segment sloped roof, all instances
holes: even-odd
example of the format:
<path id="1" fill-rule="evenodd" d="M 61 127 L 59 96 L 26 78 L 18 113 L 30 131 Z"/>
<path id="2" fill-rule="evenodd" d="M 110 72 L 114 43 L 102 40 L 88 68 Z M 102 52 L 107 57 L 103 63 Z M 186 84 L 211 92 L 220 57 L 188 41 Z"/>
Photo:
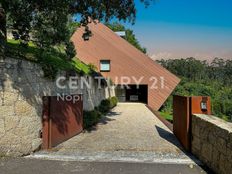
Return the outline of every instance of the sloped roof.
<path id="1" fill-rule="evenodd" d="M 140 78 L 138 77 L 145 76 L 141 83 L 142 84 L 147 84 L 151 86 L 155 81 L 150 78 L 155 77 L 159 80 L 160 76 L 165 79 L 165 86 L 163 89 L 149 90 L 149 95 L 153 96 L 156 103 L 154 104 L 156 109 L 160 107 L 171 93 L 179 82 L 181 80 L 153 60 L 122 38 L 116 34 L 110 29 L 101 23 L 90 23 L 89 28 L 93 34 L 88 41 L 84 41 L 82 37 L 84 32 L 84 28 L 82 27 L 77 30 L 73 35 L 72 40 L 75 46 L 77 53 L 77 57 L 82 61 L 86 63 L 91 63 L 97 66 L 99 71 L 99 64 L 100 60 L 111 60 L 111 71 L 107 73 L 101 73 L 105 76 L 109 76 L 115 83 L 120 83 L 116 81 L 117 77 L 121 77 L 123 76 Z M 158 81 L 157 86 L 160 87 L 160 81 Z"/>

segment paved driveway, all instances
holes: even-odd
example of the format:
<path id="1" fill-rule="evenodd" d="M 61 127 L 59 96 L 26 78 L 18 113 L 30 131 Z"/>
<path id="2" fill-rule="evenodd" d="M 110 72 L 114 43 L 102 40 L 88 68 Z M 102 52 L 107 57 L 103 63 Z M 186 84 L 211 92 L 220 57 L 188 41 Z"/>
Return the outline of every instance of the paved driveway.
<path id="1" fill-rule="evenodd" d="M 116 107 L 91 131 L 87 131 L 82 133 L 59 145 L 50 152 L 40 152 L 35 154 L 36 157 L 47 157 L 55 159 L 62 158 L 73 160 L 111 161 L 136 161 L 159 162 L 172 162 L 176 163 L 180 162 L 192 163 L 188 156 L 183 153 L 180 145 L 176 138 L 164 124 L 143 104 L 139 103 L 121 103 Z"/>

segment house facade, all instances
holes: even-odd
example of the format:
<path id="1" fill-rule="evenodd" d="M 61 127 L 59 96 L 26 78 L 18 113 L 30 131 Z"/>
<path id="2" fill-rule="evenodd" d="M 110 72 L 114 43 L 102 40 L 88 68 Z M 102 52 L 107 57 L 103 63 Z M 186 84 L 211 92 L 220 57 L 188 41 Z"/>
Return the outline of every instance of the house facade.
<path id="1" fill-rule="evenodd" d="M 92 37 L 85 39 L 82 35 L 86 32 L 84 27 L 79 28 L 74 34 L 72 38 L 74 44 L 77 52 L 77 57 L 86 64 L 92 64 L 96 66 L 98 71 L 106 78 L 110 78 L 116 86 L 115 91 L 117 96 L 121 102 L 142 102 L 147 104 L 154 109 L 158 110 L 179 83 L 180 79 L 161 66 L 139 50 L 122 38 L 106 26 L 101 23 L 90 23 L 89 28 L 92 33 Z"/>

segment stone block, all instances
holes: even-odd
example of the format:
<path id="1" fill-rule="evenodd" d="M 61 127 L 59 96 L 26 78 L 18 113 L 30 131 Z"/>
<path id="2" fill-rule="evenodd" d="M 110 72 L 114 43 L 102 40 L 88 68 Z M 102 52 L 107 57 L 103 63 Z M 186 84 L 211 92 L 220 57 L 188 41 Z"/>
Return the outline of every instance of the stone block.
<path id="1" fill-rule="evenodd" d="M 232 148 L 232 132 L 230 132 L 229 136 L 229 140 L 227 145 L 231 150 Z"/>
<path id="2" fill-rule="evenodd" d="M 227 155 L 228 161 L 232 161 L 232 149 L 231 148 L 227 148 Z"/>
<path id="3" fill-rule="evenodd" d="M 4 88 L 3 83 L 4 81 L 2 77 L 1 76 L 0 74 L 0 91 L 2 92 Z"/>
<path id="4" fill-rule="evenodd" d="M 12 76 L 12 80 L 16 83 L 17 83 L 17 85 L 23 84 L 27 83 L 28 80 L 27 79 L 24 72 L 23 71 L 19 69 L 15 69 L 14 71 L 15 71 Z"/>
<path id="5" fill-rule="evenodd" d="M 0 108 L 3 104 L 3 91 L 0 91 Z"/>
<path id="6" fill-rule="evenodd" d="M 218 168 L 219 163 L 220 153 L 218 150 L 219 149 L 214 148 L 212 154 L 212 162 L 211 162 L 213 167 L 216 168 Z"/>
<path id="7" fill-rule="evenodd" d="M 4 101 L 3 102 L 4 106 L 10 106 L 14 105 L 18 98 L 18 93 L 8 92 L 4 92 Z"/>
<path id="8" fill-rule="evenodd" d="M 192 134 L 198 137 L 202 136 L 200 134 L 200 130 L 201 128 L 197 125 L 196 125 L 191 129 L 193 129 Z"/>
<path id="9" fill-rule="evenodd" d="M 16 136 L 16 135 L 12 133 L 6 132 L 4 136 L 2 138 L 1 136 L 0 147 L 0 153 L 3 153 L 7 155 L 12 149 L 12 146 L 16 145 L 21 143 L 21 139 L 20 136 Z M 15 150 L 17 150 L 16 148 Z"/>
<path id="10" fill-rule="evenodd" d="M 232 149 L 232 142 L 228 142 L 227 145 L 228 148 Z"/>
<path id="11" fill-rule="evenodd" d="M 14 106 L 1 106 L 0 109 L 0 118 L 3 118 L 7 116 L 11 116 L 15 115 L 14 110 Z"/>
<path id="12" fill-rule="evenodd" d="M 226 146 L 226 142 L 223 138 L 219 137 L 217 137 L 216 141 L 215 139 L 216 143 L 216 147 L 219 151 L 225 155 L 227 154 L 226 150 L 227 150 Z"/>
<path id="13" fill-rule="evenodd" d="M 13 65 L 15 64 L 9 63 L 6 62 L 5 64 L 5 68 L 8 69 L 14 69 L 15 66 Z"/>
<path id="14" fill-rule="evenodd" d="M 202 127 L 200 131 L 200 137 L 202 140 L 207 141 L 209 132 L 207 129 L 208 128 L 203 127 L 205 128 Z"/>
<path id="15" fill-rule="evenodd" d="M 19 92 L 17 85 L 10 79 L 8 77 L 7 79 L 3 81 L 3 84 L 4 92 L 11 92 L 15 93 Z"/>
<path id="16" fill-rule="evenodd" d="M 206 142 L 202 145 L 202 154 L 201 154 L 203 158 L 207 160 L 207 162 L 211 161 L 212 159 L 212 155 L 213 149 L 212 145 Z"/>
<path id="17" fill-rule="evenodd" d="M 12 148 L 16 150 L 13 151 L 17 150 L 15 151 L 20 153 L 20 156 L 25 155 L 27 155 L 31 153 L 32 152 L 31 148 L 32 150 L 32 146 L 30 142 L 31 141 L 25 140 L 27 139 L 22 139 L 20 143 L 16 144 L 14 144 Z"/>
<path id="18" fill-rule="evenodd" d="M 191 149 L 192 153 L 198 157 L 199 158 L 201 153 L 200 150 L 195 148 L 196 147 L 191 147 Z"/>
<path id="19" fill-rule="evenodd" d="M 3 85 L 4 91 L 13 91 L 10 89 L 14 89 L 11 87 L 13 87 L 13 83 L 8 77 L 7 79 L 3 81 Z"/>
<path id="20" fill-rule="evenodd" d="M 28 102 L 24 101 L 17 101 L 15 105 L 15 114 L 18 116 L 22 116 L 29 117 L 33 115 L 35 115 L 36 112 L 35 111 L 34 107 L 29 104 Z"/>
<path id="21" fill-rule="evenodd" d="M 232 168 L 231 169 L 232 165 L 231 167 L 231 161 L 228 161 L 226 155 L 221 154 L 220 156 L 219 163 L 219 169 L 220 173 L 225 174 L 229 174 L 227 173 L 231 172 Z"/>
<path id="22" fill-rule="evenodd" d="M 217 141 L 215 141 L 215 136 L 211 131 L 208 136 L 208 139 L 209 143 L 216 146 Z"/>
<path id="23" fill-rule="evenodd" d="M 5 133 L 5 124 L 4 119 L 0 119 L 0 137 L 4 135 Z"/>
<path id="24" fill-rule="evenodd" d="M 15 128 L 15 135 L 22 137 L 24 137 L 28 135 L 29 134 L 29 130 L 28 127 L 24 127 L 18 126 Z M 30 139 L 29 141 L 31 141 Z"/>
<path id="25" fill-rule="evenodd" d="M 10 117 L 5 117 L 5 130 L 8 131 L 16 128 L 19 123 L 19 118 L 16 116 L 8 116 Z"/>
<path id="26" fill-rule="evenodd" d="M 35 63 L 27 61 L 22 61 L 21 68 L 25 70 L 30 70 L 39 69 L 36 67 L 38 67 Z"/>
<path id="27" fill-rule="evenodd" d="M 5 68 L 4 68 L 0 66 L 0 75 L 3 75 L 5 72 Z"/>
<path id="28" fill-rule="evenodd" d="M 34 119 L 31 117 L 21 117 L 20 120 L 18 127 L 21 128 L 25 128 L 30 126 L 34 124 L 33 123 Z"/>
<path id="29" fill-rule="evenodd" d="M 13 65 L 19 64 L 17 63 L 20 61 L 22 60 L 19 60 L 11 58 L 7 58 L 6 60 L 5 58 L 5 63 Z"/>
<path id="30" fill-rule="evenodd" d="M 32 151 L 38 150 L 40 147 L 42 143 L 42 139 L 40 138 L 36 138 L 38 139 L 34 139 L 32 142 Z"/>
<path id="31" fill-rule="evenodd" d="M 35 123 L 35 119 L 31 117 L 21 117 L 20 121 L 19 122 L 19 123 L 15 129 L 15 135 L 19 136 L 23 138 L 26 137 L 31 137 L 27 139 L 30 141 L 32 141 L 32 139 L 38 138 L 39 134 L 40 126 L 38 124 L 40 123 Z"/>
<path id="32" fill-rule="evenodd" d="M 195 136 L 194 135 L 192 142 L 192 147 L 198 150 L 198 151 L 202 149 L 201 148 L 202 145 L 199 138 Z"/>
<path id="33" fill-rule="evenodd" d="M 215 126 L 214 129 L 215 129 L 214 132 L 216 137 L 220 137 L 226 140 L 230 139 L 229 138 L 229 131 L 225 129 L 222 127 Z"/>
<path id="34" fill-rule="evenodd" d="M 38 77 L 30 70 L 25 70 L 24 74 L 25 78 L 26 79 L 28 83 L 33 83 L 37 82 Z"/>
<path id="35" fill-rule="evenodd" d="M 27 83 L 25 84 L 20 85 L 20 94 L 19 92 L 20 99 L 23 99 L 24 100 L 32 98 L 34 95 L 34 91 L 31 85 Z"/>

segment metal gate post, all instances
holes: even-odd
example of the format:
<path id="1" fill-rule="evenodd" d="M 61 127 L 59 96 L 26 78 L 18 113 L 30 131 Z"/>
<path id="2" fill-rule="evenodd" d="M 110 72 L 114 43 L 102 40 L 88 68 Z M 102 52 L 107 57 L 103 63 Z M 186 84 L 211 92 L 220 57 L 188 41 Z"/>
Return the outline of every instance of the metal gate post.
<path id="1" fill-rule="evenodd" d="M 191 129 L 192 123 L 191 125 L 192 116 L 195 114 L 203 114 L 210 115 L 211 113 L 210 101 L 210 97 L 198 96 L 187 97 L 183 96 L 173 96 L 173 132 L 183 146 L 187 151 L 191 151 L 191 137 L 192 137 L 191 133 Z"/>
<path id="2" fill-rule="evenodd" d="M 178 96 L 174 96 L 173 99 L 173 132 L 185 149 L 189 151 L 191 149 L 190 144 L 190 123 L 191 119 L 190 108 L 190 97 Z"/>

